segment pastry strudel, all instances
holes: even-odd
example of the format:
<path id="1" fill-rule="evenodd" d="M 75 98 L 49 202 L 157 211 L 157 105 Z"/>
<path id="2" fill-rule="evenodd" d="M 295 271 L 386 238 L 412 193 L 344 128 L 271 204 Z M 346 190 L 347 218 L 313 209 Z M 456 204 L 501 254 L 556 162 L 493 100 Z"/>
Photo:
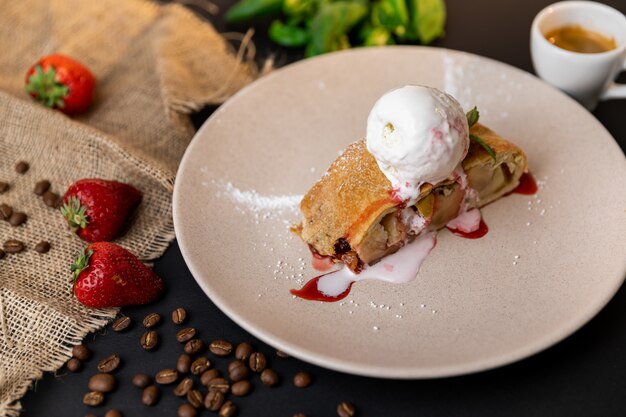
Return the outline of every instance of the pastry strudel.
<path id="1" fill-rule="evenodd" d="M 424 183 L 419 187 L 419 195 L 414 205 L 407 206 L 406 201 L 398 198 L 389 180 L 380 169 L 375 158 L 368 152 L 364 138 L 354 142 L 335 160 L 326 173 L 305 195 L 300 206 L 304 221 L 295 229 L 312 250 L 337 262 L 342 262 L 353 271 L 358 273 L 365 264 L 371 264 L 396 251 L 423 231 L 440 229 L 462 212 L 485 205 L 514 190 L 518 185 L 522 174 L 527 171 L 527 159 L 522 149 L 501 137 L 483 125 L 475 122 L 469 132 L 471 137 L 480 137 L 484 145 L 472 140 L 468 151 L 461 163 L 462 169 L 457 168 L 448 179 L 434 184 Z M 495 155 L 488 153 L 489 146 Z"/>

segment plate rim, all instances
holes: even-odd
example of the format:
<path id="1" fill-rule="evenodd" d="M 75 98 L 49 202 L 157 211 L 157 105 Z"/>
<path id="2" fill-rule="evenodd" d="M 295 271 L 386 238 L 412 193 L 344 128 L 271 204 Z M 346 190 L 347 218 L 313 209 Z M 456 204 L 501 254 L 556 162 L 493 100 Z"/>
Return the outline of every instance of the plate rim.
<path id="1" fill-rule="evenodd" d="M 254 323 L 241 316 L 237 311 L 229 308 L 221 296 L 210 288 L 207 282 L 199 278 L 205 274 L 197 268 L 192 259 L 184 237 L 181 240 L 182 219 L 179 213 L 180 199 L 179 186 L 187 160 L 191 157 L 193 147 L 200 139 L 212 119 L 216 119 L 243 95 L 260 84 L 268 82 L 284 72 L 314 61 L 333 59 L 336 55 L 361 54 L 383 49 L 426 51 L 464 55 L 499 66 L 503 66 L 522 76 L 529 77 L 543 84 L 574 104 L 591 116 L 590 120 L 606 133 L 612 140 L 614 146 L 623 153 L 618 143 L 605 126 L 601 123 L 585 108 L 569 96 L 530 73 L 507 63 L 473 53 L 446 48 L 406 45 L 395 45 L 380 47 L 358 48 L 335 52 L 299 61 L 278 69 L 252 82 L 233 95 L 214 112 L 200 127 L 190 142 L 182 158 L 176 174 L 172 202 L 174 227 L 179 247 L 186 265 L 200 288 L 223 313 L 249 333 L 271 346 L 309 363 L 325 368 L 354 375 L 393 379 L 423 379 L 440 378 L 465 375 L 494 369 L 522 360 L 547 349 L 566 339 L 591 321 L 613 298 L 626 279 L 626 260 L 624 264 L 621 279 L 616 280 L 593 309 L 588 309 L 586 315 L 573 318 L 557 332 L 553 332 L 518 349 L 484 359 L 465 363 L 445 366 L 438 365 L 432 368 L 416 367 L 391 367 L 339 360 L 329 355 L 308 349 L 302 346 L 293 347 L 291 343 L 283 340 L 279 336 L 255 327 Z"/>

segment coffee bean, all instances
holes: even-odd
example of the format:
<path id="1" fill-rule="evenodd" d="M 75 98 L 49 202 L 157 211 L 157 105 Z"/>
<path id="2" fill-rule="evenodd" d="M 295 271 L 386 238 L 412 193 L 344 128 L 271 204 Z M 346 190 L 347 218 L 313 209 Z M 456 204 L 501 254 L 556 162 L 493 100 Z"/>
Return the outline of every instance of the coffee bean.
<path id="1" fill-rule="evenodd" d="M 122 413 L 119 410 L 115 409 L 110 409 L 112 410 L 108 410 L 105 414 L 104 417 L 123 417 Z"/>
<path id="2" fill-rule="evenodd" d="M 34 193 L 39 196 L 41 196 L 47 191 L 48 191 L 51 185 L 50 181 L 46 180 L 42 180 L 40 181 L 39 181 L 35 184 Z"/>
<path id="3" fill-rule="evenodd" d="M 253 348 L 249 343 L 245 342 L 243 342 L 238 345 L 235 352 L 235 358 L 243 362 L 247 362 L 250 356 L 253 352 Z"/>
<path id="4" fill-rule="evenodd" d="M 233 346 L 230 342 L 223 340 L 216 340 L 210 343 L 209 349 L 214 355 L 222 357 L 230 354 L 233 350 Z"/>
<path id="5" fill-rule="evenodd" d="M 140 343 L 142 348 L 149 351 L 153 349 L 157 346 L 158 342 L 158 335 L 156 331 L 146 331 L 140 338 Z"/>
<path id="6" fill-rule="evenodd" d="M 13 254 L 19 253 L 23 251 L 24 250 L 24 246 L 23 242 L 13 239 L 11 239 L 4 242 L 3 248 L 6 253 Z"/>
<path id="7" fill-rule="evenodd" d="M 301 413 L 296 413 L 298 414 L 294 414 L 293 417 L 308 417 L 305 414 Z"/>
<path id="8" fill-rule="evenodd" d="M 213 379 L 220 377 L 220 371 L 216 369 L 212 369 L 205 371 L 201 376 L 200 381 L 201 379 L 201 384 L 205 386 L 208 386 L 209 382 Z"/>
<path id="9" fill-rule="evenodd" d="M 178 396 L 179 397 L 186 396 L 188 392 L 192 389 L 193 385 L 193 380 L 190 378 L 186 378 L 181 381 L 173 391 L 174 395 Z"/>
<path id="10" fill-rule="evenodd" d="M 301 371 L 303 372 L 300 372 L 296 373 L 293 379 L 293 383 L 296 387 L 301 388 L 305 388 L 311 385 L 312 381 L 312 379 L 311 375 L 307 372 Z"/>
<path id="11" fill-rule="evenodd" d="M 279 382 L 279 378 L 277 374 L 274 370 L 270 368 L 265 368 L 267 369 L 264 369 L 260 376 L 261 380 L 263 384 L 269 387 L 273 387 L 277 385 Z"/>
<path id="12" fill-rule="evenodd" d="M 188 373 L 190 371 L 192 359 L 191 358 L 188 354 L 183 353 L 179 357 L 176 364 L 176 368 L 179 373 L 184 374 Z"/>
<path id="13" fill-rule="evenodd" d="M 206 371 L 210 366 L 211 364 L 207 357 L 199 357 L 192 363 L 190 369 L 192 374 L 197 375 L 199 375 Z"/>
<path id="14" fill-rule="evenodd" d="M 79 359 L 75 358 L 70 358 L 66 364 L 66 368 L 71 372 L 74 373 L 79 371 L 82 367 L 82 363 Z"/>
<path id="15" fill-rule="evenodd" d="M 207 385 L 209 391 L 214 390 L 215 390 L 219 391 L 225 394 L 229 391 L 230 387 L 230 385 L 228 381 L 223 378 L 219 377 L 211 380 Z"/>
<path id="16" fill-rule="evenodd" d="M 24 161 L 18 161 L 15 166 L 15 171 L 20 174 L 24 174 L 28 171 L 29 167 L 30 167 L 28 163 Z"/>
<path id="17" fill-rule="evenodd" d="M 356 414 L 356 409 L 354 405 L 350 403 L 346 402 L 341 402 L 337 407 L 337 413 L 339 417 L 354 417 Z"/>
<path id="18" fill-rule="evenodd" d="M 213 391 L 209 391 L 205 398 L 204 404 L 206 408 L 210 411 L 217 411 L 221 408 L 224 403 L 225 398 L 223 393 L 214 389 Z"/>
<path id="19" fill-rule="evenodd" d="M 120 317 L 114 321 L 111 327 L 113 331 L 117 332 L 121 332 L 127 330 L 130 326 L 132 322 L 131 318 L 127 316 L 124 316 Z"/>
<path id="20" fill-rule="evenodd" d="M 228 368 L 227 368 L 229 373 L 230 373 L 232 369 L 236 368 L 239 365 L 237 364 L 242 362 L 238 360 L 233 360 L 228 364 Z"/>
<path id="21" fill-rule="evenodd" d="M 2 194 L 6 192 L 10 187 L 10 186 L 7 182 L 1 181 L 0 182 L 0 194 Z"/>
<path id="22" fill-rule="evenodd" d="M 246 379 L 249 375 L 249 370 L 244 363 L 238 360 L 235 360 L 229 364 L 228 371 L 230 380 L 235 382 L 240 381 Z"/>
<path id="23" fill-rule="evenodd" d="M 138 388 L 143 389 L 145 388 L 152 383 L 152 379 L 149 375 L 141 373 L 134 375 L 132 382 L 133 385 Z"/>
<path id="24" fill-rule="evenodd" d="M 252 353 L 249 359 L 249 365 L 251 370 L 258 373 L 263 371 L 265 369 L 267 362 L 264 354 L 260 352 L 255 352 L 253 353 Z"/>
<path id="25" fill-rule="evenodd" d="M 186 310 L 184 308 L 180 307 L 175 309 L 172 313 L 171 318 L 172 316 L 172 321 L 176 324 L 181 324 L 186 320 L 187 314 Z"/>
<path id="26" fill-rule="evenodd" d="M 154 327 L 158 324 L 159 324 L 161 320 L 161 316 L 157 313 L 149 313 L 143 320 L 143 326 L 149 329 Z"/>
<path id="27" fill-rule="evenodd" d="M 180 405 L 177 412 L 177 416 L 180 417 L 196 417 L 197 415 L 197 410 L 191 405 L 187 403 Z"/>
<path id="28" fill-rule="evenodd" d="M 100 372 L 109 373 L 115 371 L 119 366 L 121 361 L 119 357 L 115 353 L 103 359 L 98 363 L 97 368 Z"/>
<path id="29" fill-rule="evenodd" d="M 43 201 L 46 206 L 53 208 L 57 208 L 60 206 L 61 200 L 60 196 L 57 194 L 51 191 L 46 191 L 42 196 Z"/>
<path id="30" fill-rule="evenodd" d="M 72 351 L 72 355 L 73 357 L 78 359 L 81 361 L 87 361 L 91 358 L 92 354 L 92 352 L 85 346 L 81 344 L 73 346 Z"/>
<path id="31" fill-rule="evenodd" d="M 250 392 L 252 388 L 251 383 L 247 380 L 243 380 L 236 382 L 232 385 L 231 389 L 231 393 L 236 396 L 240 397 L 245 396 Z"/>
<path id="32" fill-rule="evenodd" d="M 92 391 L 96 391 L 106 393 L 112 391 L 115 387 L 116 383 L 115 379 L 112 374 L 104 373 L 99 373 L 90 377 L 88 384 L 88 388 Z"/>
<path id="33" fill-rule="evenodd" d="M 17 227 L 21 225 L 26 222 L 28 218 L 26 214 L 22 212 L 13 212 L 9 219 L 8 220 L 9 224 L 14 227 Z"/>
<path id="34" fill-rule="evenodd" d="M 227 401 L 227 402 L 223 404 L 219 411 L 219 417 L 233 417 L 237 412 L 237 408 L 231 401 Z"/>
<path id="35" fill-rule="evenodd" d="M 50 250 L 51 246 L 49 242 L 45 241 L 40 241 L 35 247 L 35 251 L 41 254 L 45 254 L 46 253 Z"/>
<path id="36" fill-rule="evenodd" d="M 143 390 L 142 397 L 142 403 L 147 406 L 152 406 L 156 405 L 159 399 L 160 395 L 160 391 L 156 385 L 150 385 Z"/>
<path id="37" fill-rule="evenodd" d="M 85 405 L 94 407 L 102 404 L 104 400 L 104 395 L 102 392 L 92 391 L 87 393 L 86 393 L 83 398 L 83 402 Z"/>
<path id="38" fill-rule="evenodd" d="M 202 406 L 204 401 L 204 397 L 200 391 L 198 390 L 191 390 L 187 393 L 186 397 L 188 401 L 193 407 L 198 408 Z"/>
<path id="39" fill-rule="evenodd" d="M 276 355 L 279 357 L 284 358 L 288 358 L 291 356 L 286 353 L 280 350 L 276 350 Z"/>
<path id="40" fill-rule="evenodd" d="M 11 216 L 13 213 L 12 207 L 5 203 L 1 203 L 3 204 L 0 204 L 0 220 L 8 220 Z"/>
<path id="41" fill-rule="evenodd" d="M 178 373 L 176 370 L 167 368 L 160 371 L 156 374 L 155 379 L 157 383 L 165 385 L 173 383 L 178 379 Z"/>
<path id="42" fill-rule="evenodd" d="M 177 332 L 176 337 L 177 341 L 183 343 L 187 342 L 194 338 L 196 334 L 196 329 L 192 327 L 188 327 L 190 328 L 184 328 Z"/>
<path id="43" fill-rule="evenodd" d="M 204 348 L 204 344 L 201 340 L 197 339 L 191 339 L 185 344 L 184 348 L 184 352 L 188 354 L 195 354 L 199 352 Z"/>

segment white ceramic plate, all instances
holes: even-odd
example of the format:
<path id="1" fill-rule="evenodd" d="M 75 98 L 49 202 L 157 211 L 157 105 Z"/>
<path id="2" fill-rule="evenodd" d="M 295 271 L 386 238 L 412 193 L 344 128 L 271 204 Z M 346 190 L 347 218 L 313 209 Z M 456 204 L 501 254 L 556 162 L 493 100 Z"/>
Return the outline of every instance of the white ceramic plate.
<path id="1" fill-rule="evenodd" d="M 505 64 L 461 52 L 421 47 L 393 47 L 352 50 L 303 61 L 276 71 L 245 88 L 216 111 L 195 136 L 179 168 L 174 197 L 174 220 L 181 251 L 194 277 L 213 302 L 242 327 L 264 341 L 303 360 L 332 369 L 363 375 L 403 378 L 422 378 L 463 374 L 499 366 L 529 356 L 565 338 L 592 318 L 611 299 L 626 275 L 626 159 L 613 138 L 593 116 L 569 98 L 530 75 Z M 442 88 L 456 97 L 466 109 L 478 105 L 482 122 L 523 148 L 541 188 L 536 196 L 511 195 L 486 207 L 482 212 L 491 231 L 480 240 L 465 240 L 442 230 L 438 243 L 415 280 L 407 284 L 364 282 L 355 284 L 349 297 L 339 304 L 296 300 L 288 292 L 315 275 L 306 245 L 287 229 L 298 220 L 298 201 L 346 145 L 364 135 L 368 113 L 375 100 L 388 89 L 407 84 L 422 84 Z"/>

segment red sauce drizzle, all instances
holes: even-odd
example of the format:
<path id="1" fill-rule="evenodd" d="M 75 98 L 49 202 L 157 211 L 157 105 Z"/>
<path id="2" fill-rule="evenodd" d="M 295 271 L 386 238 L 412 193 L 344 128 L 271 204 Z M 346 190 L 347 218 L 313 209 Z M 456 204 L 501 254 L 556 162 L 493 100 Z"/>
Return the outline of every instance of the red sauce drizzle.
<path id="1" fill-rule="evenodd" d="M 513 194 L 513 193 L 525 195 L 532 195 L 538 192 L 538 188 L 536 182 L 532 174 L 529 172 L 523 174 L 520 179 L 520 182 L 517 188 L 510 192 L 509 194 Z"/>
<path id="2" fill-rule="evenodd" d="M 352 286 L 352 282 L 347 289 L 336 297 L 332 297 L 324 294 L 318 290 L 317 284 L 320 278 L 325 275 L 321 275 L 314 278 L 308 281 L 302 288 L 298 290 L 294 289 L 290 290 L 291 294 L 303 299 L 315 301 L 331 302 L 335 302 L 344 299 L 350 292 Z"/>
<path id="3" fill-rule="evenodd" d="M 464 232 L 460 230 L 449 228 L 448 229 L 454 234 L 461 237 L 471 239 L 477 239 L 482 237 L 486 235 L 489 229 L 485 222 L 481 219 L 478 229 L 473 232 Z"/>

